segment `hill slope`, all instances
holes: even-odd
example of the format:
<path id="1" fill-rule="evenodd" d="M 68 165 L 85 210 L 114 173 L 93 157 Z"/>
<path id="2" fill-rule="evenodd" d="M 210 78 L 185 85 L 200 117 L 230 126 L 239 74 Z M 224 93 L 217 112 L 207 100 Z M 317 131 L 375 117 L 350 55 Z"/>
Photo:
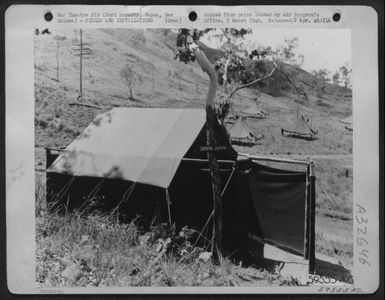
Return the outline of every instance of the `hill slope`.
<path id="1" fill-rule="evenodd" d="M 301 157 L 312 157 L 320 155 L 316 160 L 316 171 L 317 179 L 325 188 L 325 192 L 317 187 L 317 229 L 320 239 L 317 250 L 332 253 L 335 243 L 342 243 L 342 248 L 349 252 L 352 247 L 352 232 L 344 229 L 342 237 L 335 235 L 336 227 L 325 225 L 332 219 L 336 219 L 343 228 L 351 228 L 352 198 L 352 136 L 338 120 L 352 113 L 351 92 L 324 82 L 305 71 L 286 64 L 283 69 L 297 85 L 302 85 L 308 96 L 308 101 L 299 100 L 292 88 L 282 89 L 272 95 L 267 95 L 269 84 L 274 85 L 274 75 L 262 89 L 262 93 L 254 89 L 243 89 L 234 96 L 234 111 L 238 112 L 247 108 L 252 101 L 256 101 L 261 109 L 269 113 L 268 118 L 260 120 L 248 118 L 247 122 L 254 132 L 264 136 L 260 144 L 253 147 L 236 147 L 239 151 L 253 154 L 286 155 Z M 80 103 L 105 107 L 113 106 L 203 108 L 208 87 L 208 78 L 197 63 L 187 65 L 174 60 L 175 33 L 165 30 L 152 30 L 94 29 L 84 31 L 83 40 L 93 52 L 83 63 L 83 99 Z M 79 57 L 75 56 L 74 45 L 78 43 L 79 31 L 54 32 L 50 35 L 40 35 L 35 37 L 35 143 L 38 150 L 37 165 L 43 165 L 44 157 L 41 148 L 52 146 L 66 146 L 90 123 L 100 110 L 88 107 L 71 105 L 79 96 Z M 319 131 L 319 139 L 312 141 L 301 140 L 281 136 L 281 128 L 288 128 L 296 121 L 297 111 L 309 119 L 314 128 Z M 129 90 L 121 76 L 121 70 L 128 64 L 135 74 L 133 87 L 134 99 L 129 99 Z M 57 43 L 54 37 L 59 35 L 66 38 L 60 42 L 59 56 L 59 79 L 56 78 L 57 58 Z M 217 51 L 212 50 L 212 55 L 221 55 Z M 324 243 L 326 237 L 334 243 Z M 346 258 L 342 252 L 340 259 Z M 351 255 L 347 260 L 351 263 Z"/>
<path id="2" fill-rule="evenodd" d="M 83 87 L 84 103 L 103 106 L 184 107 L 204 107 L 204 100 L 208 85 L 207 75 L 203 73 L 197 63 L 186 65 L 173 59 L 174 55 L 175 33 L 158 30 L 117 30 L 101 29 L 99 30 L 86 30 L 83 34 L 83 42 L 88 44 L 94 53 L 83 60 Z M 74 45 L 78 42 L 79 36 L 78 30 L 77 31 L 55 32 L 50 35 L 36 36 L 35 50 L 36 120 L 36 144 L 40 146 L 67 145 L 94 117 L 98 111 L 94 109 L 67 105 L 76 100 L 79 92 L 79 57 L 75 56 Z M 296 119 L 298 97 L 290 91 L 282 91 L 275 97 L 249 89 L 240 91 L 235 98 L 234 105 L 236 110 L 246 108 L 251 101 L 257 100 L 262 108 L 270 113 L 270 118 L 256 122 L 249 121 L 251 127 L 265 135 L 265 139 L 262 145 L 254 148 L 252 152 L 282 154 L 293 153 L 320 154 L 333 153 L 340 154 L 351 153 L 352 140 L 338 120 L 351 113 L 351 102 L 341 92 L 339 87 L 334 94 L 330 92 L 332 86 L 325 84 L 329 92 L 324 94 L 324 99 L 318 99 L 309 87 L 305 87 L 310 101 L 301 103 L 300 113 L 305 115 L 320 132 L 320 138 L 312 143 L 280 137 L 280 127 L 289 127 Z M 310 82 L 315 86 L 320 85 L 319 80 L 307 72 L 291 66 L 286 66 L 285 70 L 294 82 Z M 128 100 L 129 90 L 119 73 L 128 64 L 134 73 L 134 100 Z M 59 80 L 56 80 L 57 55 L 57 45 L 54 39 L 56 35 L 65 36 L 65 40 L 60 42 L 59 56 Z"/>

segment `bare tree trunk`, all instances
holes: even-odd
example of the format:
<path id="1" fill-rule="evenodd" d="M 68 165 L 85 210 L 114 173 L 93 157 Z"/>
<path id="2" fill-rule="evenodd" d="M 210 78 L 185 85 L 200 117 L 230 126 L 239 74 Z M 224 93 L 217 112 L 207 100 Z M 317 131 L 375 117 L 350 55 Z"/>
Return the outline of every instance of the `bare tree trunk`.
<path id="1" fill-rule="evenodd" d="M 222 253 L 223 245 L 222 241 L 223 217 L 221 194 L 221 186 L 218 163 L 215 150 L 217 143 L 214 129 L 216 120 L 215 121 L 216 115 L 214 101 L 218 83 L 217 74 L 214 68 L 208 60 L 205 54 L 200 49 L 196 48 L 194 51 L 196 56 L 196 60 L 202 68 L 209 76 L 210 80 L 210 84 L 207 96 L 206 105 L 206 120 L 207 144 L 210 150 L 208 152 L 208 162 L 212 180 L 213 200 L 213 216 L 214 220 L 213 225 L 213 243 L 212 252 L 214 263 L 218 263 Z"/>

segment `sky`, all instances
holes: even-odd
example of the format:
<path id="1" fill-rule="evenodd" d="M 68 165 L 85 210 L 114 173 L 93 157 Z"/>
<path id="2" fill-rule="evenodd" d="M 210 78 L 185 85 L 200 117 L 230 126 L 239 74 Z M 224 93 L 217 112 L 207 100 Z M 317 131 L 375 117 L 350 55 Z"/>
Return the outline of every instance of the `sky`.
<path id="1" fill-rule="evenodd" d="M 279 45 L 283 45 L 285 37 L 291 38 L 298 37 L 299 41 L 299 45 L 295 52 L 304 55 L 305 60 L 302 68 L 308 71 L 318 70 L 325 68 L 332 72 L 336 71 L 347 62 L 351 60 L 351 34 L 349 29 L 283 29 L 253 29 L 253 33 L 247 36 L 245 43 L 250 44 L 254 43 L 257 45 L 270 46 L 274 47 Z M 215 41 L 204 41 L 211 47 L 215 46 Z"/>

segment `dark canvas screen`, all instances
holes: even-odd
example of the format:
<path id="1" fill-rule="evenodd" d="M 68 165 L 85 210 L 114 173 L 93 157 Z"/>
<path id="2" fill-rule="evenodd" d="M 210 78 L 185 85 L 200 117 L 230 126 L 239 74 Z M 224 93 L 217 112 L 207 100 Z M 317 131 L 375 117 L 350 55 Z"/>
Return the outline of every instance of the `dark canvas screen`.
<path id="1" fill-rule="evenodd" d="M 272 168 L 253 162 L 250 175 L 250 193 L 257 218 L 258 226 L 253 233 L 259 235 L 266 240 L 276 244 L 303 254 L 304 248 L 305 214 L 306 190 L 306 172 L 294 172 Z"/>

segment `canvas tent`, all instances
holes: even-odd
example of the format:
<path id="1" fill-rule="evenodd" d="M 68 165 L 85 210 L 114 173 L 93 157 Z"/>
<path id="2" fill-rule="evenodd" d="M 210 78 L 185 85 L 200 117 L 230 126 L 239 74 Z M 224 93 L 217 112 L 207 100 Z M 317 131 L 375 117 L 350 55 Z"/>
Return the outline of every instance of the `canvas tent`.
<path id="1" fill-rule="evenodd" d="M 348 117 L 339 121 L 343 124 L 344 124 L 345 128 L 350 131 L 353 131 L 353 120 L 352 115 Z"/>
<path id="2" fill-rule="evenodd" d="M 90 176 L 108 178 L 118 178 L 129 181 L 152 185 L 164 188 L 168 187 L 182 159 L 186 155 L 191 158 L 205 158 L 206 152 L 191 147 L 204 128 L 206 119 L 204 110 L 192 109 L 166 109 L 114 108 L 98 116 L 82 133 L 75 141 L 70 144 L 48 170 L 48 172 L 64 173 L 76 176 Z M 236 160 L 237 154 L 226 141 L 225 134 L 223 131 L 219 143 L 225 149 L 218 152 L 219 158 Z"/>
<path id="3" fill-rule="evenodd" d="M 239 117 L 232 127 L 230 128 L 229 133 L 231 141 L 235 144 L 246 145 L 251 145 L 255 144 L 256 141 L 262 138 L 262 135 L 254 135 L 251 130 L 246 123 L 244 118 L 243 117 Z"/>
<path id="4" fill-rule="evenodd" d="M 94 194 L 94 188 L 99 186 L 98 193 L 103 199 L 112 198 L 103 204 L 107 210 L 117 206 L 118 201 L 126 196 L 131 201 L 121 200 L 125 202 L 135 203 L 135 198 L 145 195 L 147 199 L 156 198 L 160 195 L 169 202 L 170 196 L 181 194 L 180 186 L 186 187 L 189 183 L 185 182 L 181 185 L 175 187 L 175 175 L 179 171 L 179 177 L 192 178 L 201 172 L 209 174 L 209 172 L 200 170 L 208 168 L 205 125 L 206 119 L 204 109 L 155 109 L 133 108 L 114 108 L 99 115 L 55 160 L 47 170 L 47 193 L 48 201 L 65 203 L 59 199 L 69 199 L 68 208 L 75 208 L 80 206 Z M 217 122 L 215 129 L 217 137 L 218 147 L 216 152 L 223 175 L 222 182 L 226 183 L 236 160 L 237 154 L 229 142 L 226 133 Z M 206 178 L 202 175 L 195 180 L 197 185 L 205 185 Z M 198 190 L 201 194 L 210 193 L 210 189 L 206 187 Z M 189 194 L 198 197 L 204 197 L 192 192 Z M 170 211 L 168 218 L 173 219 Z M 197 190 L 197 186 L 189 187 Z M 131 212 L 137 208 L 130 208 Z"/>
<path id="5" fill-rule="evenodd" d="M 209 241 L 212 233 L 212 214 L 213 210 L 211 178 L 207 158 L 205 111 L 197 109 L 167 109 L 115 108 L 102 113 L 63 151 L 47 166 L 47 200 L 53 209 L 80 210 L 88 207 L 103 210 L 126 221 L 134 219 L 140 214 L 146 220 L 154 220 L 166 221 L 176 225 L 177 229 L 186 226 L 196 229 Z M 222 189 L 223 213 L 223 240 L 226 253 L 242 255 L 247 251 L 248 239 L 250 233 L 263 239 L 267 242 L 290 250 L 309 259 L 314 253 L 311 242 L 314 237 L 314 229 L 310 226 L 314 220 L 309 209 L 314 205 L 314 193 L 311 189 L 309 171 L 297 172 L 271 168 L 251 158 L 242 157 L 233 149 L 223 128 L 217 123 L 215 129 L 218 144 L 217 151 Z M 47 151 L 47 163 L 52 161 L 51 152 Z"/>
<path id="6" fill-rule="evenodd" d="M 247 117 L 256 118 L 266 118 L 266 113 L 259 108 L 256 102 L 252 102 L 250 106 L 245 110 L 240 111 Z"/>
<path id="7" fill-rule="evenodd" d="M 281 128 L 281 133 L 282 135 L 287 134 L 288 136 L 307 139 L 313 140 L 313 139 L 317 138 L 318 131 L 313 129 L 303 116 L 302 114 L 291 127 L 292 128 L 288 129 Z"/>

